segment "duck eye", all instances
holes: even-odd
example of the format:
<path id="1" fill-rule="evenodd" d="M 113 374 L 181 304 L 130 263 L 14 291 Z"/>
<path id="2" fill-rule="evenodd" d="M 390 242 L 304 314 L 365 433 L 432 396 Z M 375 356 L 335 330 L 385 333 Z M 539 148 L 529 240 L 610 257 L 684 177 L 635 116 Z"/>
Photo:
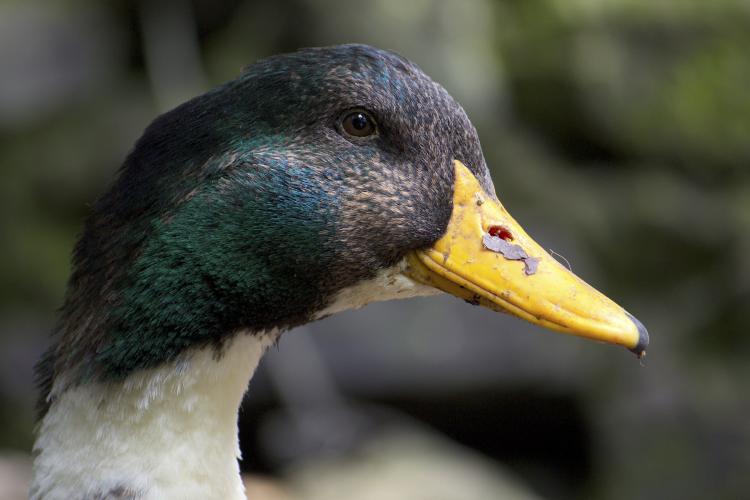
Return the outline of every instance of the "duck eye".
<path id="1" fill-rule="evenodd" d="M 364 137 L 369 136 L 375 133 L 376 129 L 375 121 L 367 112 L 361 111 L 355 111 L 347 114 L 344 117 L 341 125 L 343 130 L 349 135 L 356 137 Z"/>

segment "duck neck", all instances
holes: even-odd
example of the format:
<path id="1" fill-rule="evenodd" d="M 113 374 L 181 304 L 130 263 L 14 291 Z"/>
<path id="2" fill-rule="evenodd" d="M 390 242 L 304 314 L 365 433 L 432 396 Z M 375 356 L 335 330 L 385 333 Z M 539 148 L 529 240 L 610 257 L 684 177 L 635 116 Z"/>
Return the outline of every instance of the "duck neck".
<path id="1" fill-rule="evenodd" d="M 83 499 L 106 498 L 130 499 L 175 498 L 204 498 L 245 499 L 237 460 L 240 456 L 237 423 L 238 409 L 247 386 L 264 351 L 274 341 L 275 335 L 238 334 L 220 353 L 213 347 L 202 348 L 161 367 L 140 371 L 117 383 L 93 383 L 70 388 L 57 397 L 42 420 L 35 448 L 34 477 L 30 497 L 34 499 Z"/>

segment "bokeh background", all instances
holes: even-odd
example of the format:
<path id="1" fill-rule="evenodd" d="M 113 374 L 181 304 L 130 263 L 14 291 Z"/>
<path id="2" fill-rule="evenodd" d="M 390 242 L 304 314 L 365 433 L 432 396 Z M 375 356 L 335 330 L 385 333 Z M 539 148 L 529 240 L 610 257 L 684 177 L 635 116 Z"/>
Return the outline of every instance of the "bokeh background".
<path id="1" fill-rule="evenodd" d="M 332 1 L 292 0 L 39 1 L 5 0 L 0 5 L 0 465 L 0 494 L 15 499 L 11 489 L 26 479 L 34 426 L 32 366 L 44 347 L 68 278 L 70 251 L 90 203 L 102 192 L 141 131 L 157 114 L 225 80 L 261 57 L 306 46 L 359 42 L 394 50 L 416 62 L 460 101 L 477 127 L 501 200 L 539 242 L 567 258 L 575 272 L 627 307 L 649 327 L 653 342 L 644 363 L 622 350 L 548 332 L 444 296 L 368 306 L 289 332 L 264 360 L 246 398 L 240 423 L 245 471 L 263 479 L 249 484 L 255 499 L 325 499 L 731 499 L 750 498 L 750 128 L 750 3 L 745 0 L 415 0 Z"/>

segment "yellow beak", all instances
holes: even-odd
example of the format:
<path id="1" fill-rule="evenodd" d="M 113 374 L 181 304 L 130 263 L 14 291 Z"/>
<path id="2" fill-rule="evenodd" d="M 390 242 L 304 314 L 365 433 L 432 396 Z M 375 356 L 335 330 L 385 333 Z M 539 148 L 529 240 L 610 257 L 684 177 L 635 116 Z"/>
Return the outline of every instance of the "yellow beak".
<path id="1" fill-rule="evenodd" d="M 640 322 L 622 308 L 579 278 L 555 260 L 529 236 L 496 199 L 487 195 L 469 169 L 459 161 L 455 161 L 455 185 L 453 199 L 453 212 L 445 235 L 430 248 L 413 252 L 409 255 L 406 273 L 414 280 L 437 288 L 475 304 L 515 315 L 530 322 L 558 331 L 626 347 L 642 358 L 649 341 L 647 330 Z"/>

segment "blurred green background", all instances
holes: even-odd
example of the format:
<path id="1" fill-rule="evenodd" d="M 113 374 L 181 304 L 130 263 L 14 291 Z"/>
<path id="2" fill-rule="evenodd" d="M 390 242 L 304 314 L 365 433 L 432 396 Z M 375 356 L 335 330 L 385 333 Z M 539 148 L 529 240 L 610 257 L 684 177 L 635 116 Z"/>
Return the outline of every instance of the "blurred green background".
<path id="1" fill-rule="evenodd" d="M 70 251 L 88 206 L 104 189 L 142 129 L 159 113 L 237 74 L 258 58 L 306 46 L 359 42 L 393 50 L 416 62 L 460 101 L 477 127 L 500 199 L 541 244 L 565 256 L 575 272 L 629 309 L 650 328 L 652 344 L 642 365 L 625 351 L 559 335 L 443 297 L 374 305 L 287 333 L 253 380 L 240 424 L 244 454 L 243 468 L 304 491 L 304 477 L 333 477 L 315 465 L 345 456 L 380 434 L 380 425 L 356 425 L 351 422 L 409 422 L 382 452 L 386 462 L 409 468 L 434 455 L 406 452 L 413 437 L 424 433 L 442 441 L 456 461 L 425 478 L 435 484 L 474 477 L 482 471 L 489 485 L 487 497 L 466 493 L 463 498 L 750 499 L 750 264 L 750 4 L 745 0 L 443 0 L 345 2 L 329 0 L 22 1 L 2 0 L 0 10 L 0 455 L 24 464 L 34 436 L 32 365 L 45 346 L 68 276 Z M 406 494 L 406 486 L 399 494 L 361 498 L 439 498 Z M 515 485 L 516 493 L 499 493 L 497 481 Z M 385 473 L 373 466 L 370 481 Z"/>

